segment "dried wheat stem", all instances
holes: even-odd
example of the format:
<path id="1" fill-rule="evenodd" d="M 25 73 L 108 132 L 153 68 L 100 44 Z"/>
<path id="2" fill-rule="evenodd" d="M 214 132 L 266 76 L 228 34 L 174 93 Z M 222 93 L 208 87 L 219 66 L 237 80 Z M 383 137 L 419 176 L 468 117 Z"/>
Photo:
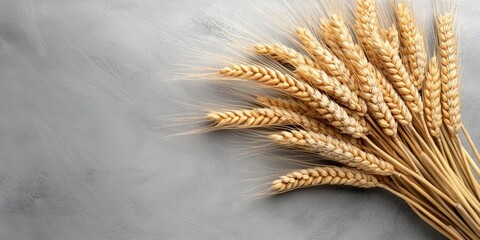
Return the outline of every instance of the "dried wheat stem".
<path id="1" fill-rule="evenodd" d="M 294 130 L 290 131 L 284 131 L 278 134 L 271 135 L 270 138 L 274 141 L 288 146 L 291 145 L 304 148 L 324 155 L 326 154 L 334 160 L 349 166 L 371 173 L 382 175 L 390 175 L 394 170 L 392 165 L 380 159 L 374 155 L 366 152 L 355 146 L 344 141 L 319 133 L 308 131 L 298 130 Z"/>
<path id="2" fill-rule="evenodd" d="M 460 120 L 461 116 L 460 111 L 459 81 L 458 51 L 453 24 L 452 13 L 446 13 L 446 14 L 439 16 L 437 20 L 437 28 L 439 40 L 440 70 L 441 68 L 442 92 L 441 97 L 443 120 L 448 129 L 452 135 L 457 135 L 460 127 Z"/>
<path id="3" fill-rule="evenodd" d="M 462 122 L 461 127 L 463 132 L 469 144 L 477 159 L 477 161 L 480 161 L 480 154 L 477 148 L 476 148 L 470 135 L 463 123 Z M 480 176 L 480 170 L 478 175 Z M 476 163 L 473 164 L 476 166 Z"/>
<path id="4" fill-rule="evenodd" d="M 440 72 L 438 64 L 438 61 L 436 57 L 432 57 L 429 62 L 428 67 L 428 71 L 423 91 L 424 95 L 424 100 L 425 106 L 424 113 L 427 127 L 430 132 L 431 136 L 438 138 L 441 133 L 442 118 L 441 95 L 441 87 Z"/>
<path id="5" fill-rule="evenodd" d="M 319 112 L 319 116 L 328 121 L 333 126 L 338 128 L 343 133 L 351 135 L 356 138 L 360 138 L 365 136 L 364 129 L 356 119 L 348 115 L 344 109 L 325 95 L 320 92 L 309 85 L 299 80 L 275 70 L 265 67 L 249 65 L 242 65 L 234 64 L 219 70 L 219 74 L 230 77 L 253 80 L 259 83 L 283 92 L 301 100 Z"/>
<path id="6" fill-rule="evenodd" d="M 367 106 L 364 100 L 358 97 L 356 93 L 352 92 L 346 85 L 344 85 L 336 79 L 329 76 L 323 71 L 305 65 L 297 68 L 295 72 L 299 77 L 307 82 L 339 103 L 359 115 L 364 116 L 367 112 Z"/>
<path id="7" fill-rule="evenodd" d="M 456 232 L 449 228 L 445 223 L 441 221 L 435 216 L 419 204 L 418 202 L 414 201 L 397 191 L 396 191 L 389 187 L 380 185 L 383 188 L 404 200 L 411 205 L 416 212 L 426 221 L 430 223 L 430 225 L 435 226 L 435 230 L 436 229 L 446 236 L 452 237 L 455 236 L 455 239 L 461 239 Z"/>
<path id="8" fill-rule="evenodd" d="M 371 72 L 369 67 L 369 63 L 365 56 L 360 53 L 358 46 L 354 44 L 353 39 L 343 21 L 338 16 L 333 15 L 330 20 L 322 20 L 322 28 L 327 35 L 323 36 L 327 39 L 327 44 L 338 51 L 340 51 L 341 57 L 354 72 L 354 76 L 357 81 L 360 92 L 360 96 L 367 102 L 368 111 L 377 121 L 387 135 L 392 136 L 397 135 L 397 124 L 389 108 L 384 100 L 382 92 L 377 83 L 375 73 Z"/>
<path id="9" fill-rule="evenodd" d="M 340 82 L 345 85 L 353 92 L 355 92 L 357 88 L 356 84 L 353 79 L 352 74 L 345 64 L 320 43 L 320 41 L 315 37 L 311 31 L 306 28 L 296 28 L 296 33 L 298 37 L 302 43 L 307 52 L 308 52 L 314 57 L 316 61 L 326 73 L 335 78 Z"/>
<path id="10" fill-rule="evenodd" d="M 390 163 L 394 164 L 396 171 L 400 171 L 404 172 L 413 177 L 433 191 L 453 206 L 458 206 L 458 204 L 454 202 L 451 198 L 441 191 L 431 183 L 424 178 L 413 171 L 409 168 L 399 163 L 399 161 L 391 156 L 383 150 L 377 146 L 368 138 L 364 138 L 367 143 L 374 148 L 374 150 Z M 428 195 L 424 190 L 420 188 L 407 177 L 402 174 L 396 174 L 396 176 L 402 178 L 410 184 L 416 188 L 416 190 L 422 192 L 423 195 Z"/>
<path id="11" fill-rule="evenodd" d="M 272 182 L 270 190 L 274 193 L 281 193 L 301 188 L 314 186 L 327 185 L 340 185 L 357 187 L 362 188 L 368 188 L 377 187 L 379 182 L 375 176 L 353 169 L 344 167 L 321 166 L 319 167 L 297 170 L 282 176 Z"/>
<path id="12" fill-rule="evenodd" d="M 407 68 L 409 72 L 412 76 L 414 85 L 416 88 L 421 89 L 423 85 L 423 81 L 425 80 L 425 71 L 427 60 L 426 48 L 424 38 L 417 26 L 415 19 L 410 10 L 407 2 L 402 2 L 397 5 L 395 10 L 400 31 L 401 43 L 401 51 L 403 56 L 405 56 L 408 63 L 405 67 Z"/>

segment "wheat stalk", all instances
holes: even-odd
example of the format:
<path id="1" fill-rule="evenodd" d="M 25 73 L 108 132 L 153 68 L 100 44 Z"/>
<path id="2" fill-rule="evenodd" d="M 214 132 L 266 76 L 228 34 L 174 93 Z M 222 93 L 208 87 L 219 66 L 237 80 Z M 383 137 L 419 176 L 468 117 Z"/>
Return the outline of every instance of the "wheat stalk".
<path id="1" fill-rule="evenodd" d="M 366 174 L 360 171 L 354 169 L 343 167 L 319 166 L 319 167 L 297 170 L 281 176 L 272 182 L 270 190 L 273 193 L 281 193 L 301 188 L 314 186 L 327 185 L 340 185 L 357 187 L 362 188 L 369 188 L 378 187 L 379 180 L 371 174 Z"/>

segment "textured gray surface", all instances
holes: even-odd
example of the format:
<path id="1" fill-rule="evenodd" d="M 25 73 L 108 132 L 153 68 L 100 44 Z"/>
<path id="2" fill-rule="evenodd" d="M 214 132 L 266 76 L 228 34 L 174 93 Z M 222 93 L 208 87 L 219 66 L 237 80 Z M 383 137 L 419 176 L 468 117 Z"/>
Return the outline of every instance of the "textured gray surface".
<path id="1" fill-rule="evenodd" d="M 251 9 L 252 1 L 189 0 L 135 1 L 120 0 L 98 1 L 64 1 L 2 0 L 0 6 L 0 239 L 273 239 L 441 239 L 440 235 L 415 216 L 402 201 L 380 190 L 359 190 L 344 188 L 325 188 L 307 189 L 276 197 L 252 201 L 243 194 L 259 183 L 241 181 L 268 172 L 268 163 L 262 155 L 243 159 L 234 143 L 242 141 L 232 133 L 224 132 L 167 139 L 162 138 L 176 131 L 170 128 L 158 128 L 160 117 L 186 111 L 179 103 L 191 99 L 212 100 L 216 95 L 215 89 L 169 81 L 177 65 L 182 64 L 189 56 L 187 49 L 195 43 L 218 36 L 214 23 L 234 17 L 252 20 L 260 19 Z M 480 141 L 479 115 L 480 87 L 478 83 L 480 52 L 478 45 L 480 4 L 476 0 L 461 1 L 459 18 L 463 53 L 462 106 L 464 121 L 479 145 Z"/>

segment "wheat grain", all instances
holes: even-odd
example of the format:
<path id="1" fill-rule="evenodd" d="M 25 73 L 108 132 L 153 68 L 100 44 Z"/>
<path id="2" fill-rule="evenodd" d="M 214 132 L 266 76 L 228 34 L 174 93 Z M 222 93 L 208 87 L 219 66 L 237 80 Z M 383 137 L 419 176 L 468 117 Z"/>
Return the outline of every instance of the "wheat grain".
<path id="1" fill-rule="evenodd" d="M 394 136 L 397 134 L 397 124 L 389 108 L 384 100 L 382 92 L 377 83 L 375 73 L 371 72 L 369 67 L 369 63 L 365 56 L 360 52 L 358 45 L 354 44 L 353 39 L 343 21 L 337 15 L 332 15 L 330 21 L 323 19 L 321 25 L 327 44 L 337 52 L 342 59 L 353 72 L 360 91 L 360 95 L 367 103 L 368 111 L 377 121 L 387 135 Z"/>
<path id="2" fill-rule="evenodd" d="M 460 120 L 461 116 L 460 111 L 459 84 L 458 50 L 454 31 L 452 15 L 451 13 L 447 13 L 438 17 L 437 29 L 439 37 L 439 45 L 440 63 L 442 86 L 441 100 L 442 104 L 443 120 L 451 133 L 455 135 L 457 134 L 460 127 Z"/>
<path id="3" fill-rule="evenodd" d="M 391 26 L 385 29 L 381 29 L 380 31 L 383 38 L 389 42 L 394 50 L 395 50 L 397 54 L 399 54 L 400 44 L 399 34 L 395 24 L 392 24 Z"/>
<path id="4" fill-rule="evenodd" d="M 340 104 L 346 107 L 357 114 L 361 116 L 365 115 L 367 111 L 367 106 L 364 100 L 359 98 L 356 93 L 352 92 L 347 86 L 342 84 L 336 79 L 327 75 L 324 71 L 320 70 L 305 65 L 297 68 L 295 72 L 299 77 L 307 82 L 330 97 L 335 100 Z"/>
<path id="5" fill-rule="evenodd" d="M 427 59 L 426 48 L 424 38 L 417 26 L 415 19 L 411 12 L 407 2 L 404 2 L 397 4 L 395 10 L 400 31 L 401 47 L 401 52 L 409 64 L 404 66 L 412 76 L 414 85 L 416 88 L 421 89 L 425 78 L 425 71 Z"/>
<path id="6" fill-rule="evenodd" d="M 298 130 L 293 130 L 291 131 L 284 131 L 278 134 L 274 134 L 269 137 L 273 140 L 278 143 L 289 146 L 295 146 L 307 149 L 328 157 L 333 160 L 337 161 L 351 167 L 371 173 L 382 175 L 391 175 L 394 169 L 392 165 L 380 159 L 374 155 L 366 152 L 355 146 L 339 139 L 319 133 L 308 131 Z"/>
<path id="7" fill-rule="evenodd" d="M 374 176 L 354 169 L 344 167 L 322 166 L 317 167 L 293 171 L 280 177 L 272 182 L 270 190 L 274 193 L 281 193 L 301 188 L 324 185 L 342 185 L 363 188 L 369 188 L 378 187 L 379 180 Z"/>
<path id="8" fill-rule="evenodd" d="M 328 121 L 333 126 L 338 128 L 343 133 L 351 135 L 356 138 L 361 138 L 365 136 L 365 133 L 363 128 L 357 120 L 347 114 L 347 112 L 340 106 L 325 95 L 316 90 L 309 85 L 290 76 L 269 68 L 258 66 L 233 64 L 218 71 L 221 75 L 238 78 L 253 80 L 259 83 L 283 92 L 303 101 L 319 112 L 319 116 Z"/>
<path id="9" fill-rule="evenodd" d="M 426 123 L 431 135 L 438 138 L 441 133 L 442 118 L 441 95 L 441 87 L 440 72 L 438 64 L 438 60 L 436 57 L 432 57 L 429 62 L 428 67 L 427 78 L 426 76 L 425 86 L 423 90 L 424 96 L 425 109 L 424 110 Z"/>

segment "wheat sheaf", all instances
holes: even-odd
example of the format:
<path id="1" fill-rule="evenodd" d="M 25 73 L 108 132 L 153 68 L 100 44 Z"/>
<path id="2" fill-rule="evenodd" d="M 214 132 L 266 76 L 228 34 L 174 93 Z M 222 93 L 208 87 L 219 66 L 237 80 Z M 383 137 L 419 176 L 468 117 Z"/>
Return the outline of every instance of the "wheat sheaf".
<path id="1" fill-rule="evenodd" d="M 455 26 L 456 5 L 454 1 L 435 2 L 432 6 L 434 10 L 433 41 L 429 44 L 424 25 L 420 27 L 411 2 L 390 0 L 385 8 L 374 0 L 356 0 L 351 9 L 341 7 L 336 0 L 322 5 L 321 1 L 306 1 L 304 11 L 296 9 L 294 3 L 287 4 L 295 17 L 286 17 L 279 26 L 286 42 L 252 39 L 252 45 L 239 47 L 252 58 L 245 60 L 229 59 L 226 64 L 213 73 L 216 80 L 235 84 L 234 80 L 252 83 L 256 88 L 269 89 L 261 94 L 252 93 L 249 109 L 220 109 L 205 114 L 213 129 L 242 129 L 262 128 L 256 136 L 262 135 L 282 148 L 309 152 L 329 161 L 304 169 L 293 170 L 272 180 L 268 193 L 279 194 L 302 188 L 323 185 L 343 185 L 362 188 L 382 188 L 403 199 L 426 222 L 450 239 L 480 239 L 480 171 L 477 166 L 480 156 L 462 122 L 460 112 L 460 68 Z M 469 150 L 460 142 L 460 137 L 465 137 Z M 294 43 L 293 47 L 286 40 Z"/>

